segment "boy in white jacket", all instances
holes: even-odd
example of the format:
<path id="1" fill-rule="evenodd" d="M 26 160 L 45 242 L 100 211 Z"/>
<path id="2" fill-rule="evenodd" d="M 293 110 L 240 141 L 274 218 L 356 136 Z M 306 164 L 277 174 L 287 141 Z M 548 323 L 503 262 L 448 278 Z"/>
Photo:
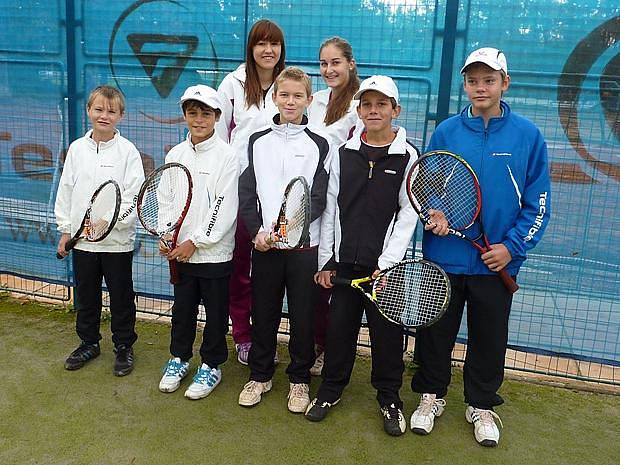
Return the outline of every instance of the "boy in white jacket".
<path id="1" fill-rule="evenodd" d="M 189 362 L 196 333 L 198 307 L 201 302 L 205 304 L 207 321 L 200 350 L 201 362 L 184 396 L 190 399 L 199 399 L 208 396 L 221 380 L 221 370 L 219 366 L 227 360 L 228 352 L 225 336 L 228 330 L 229 282 L 231 272 L 238 201 L 238 160 L 230 147 L 215 134 L 215 125 L 220 117 L 222 105 L 216 90 L 204 85 L 196 85 L 188 88 L 183 95 L 180 102 L 189 132 L 186 140 L 172 148 L 166 157 L 166 162 L 179 162 L 190 170 L 193 182 L 193 193 L 192 202 L 179 234 L 177 247 L 170 251 L 160 242 L 160 252 L 170 260 L 177 260 L 180 280 L 174 287 L 175 300 L 172 310 L 171 342 L 170 347 L 171 357 L 164 367 L 164 373 L 159 384 L 160 392 L 172 392 L 178 389 L 182 379 L 189 373 Z"/>
<path id="2" fill-rule="evenodd" d="M 290 384 L 287 407 L 293 413 L 303 413 L 309 402 L 310 369 L 314 362 L 314 305 L 318 289 L 313 282 L 313 276 L 317 269 L 320 217 L 324 209 L 328 182 L 329 146 L 327 139 L 308 129 L 308 119 L 303 113 L 312 100 L 310 78 L 300 68 L 288 67 L 275 80 L 273 100 L 280 111 L 272 119 L 271 124 L 252 134 L 248 146 L 248 166 L 239 179 L 240 216 L 245 223 L 254 243 L 251 280 L 252 290 L 252 344 L 249 355 L 250 377 L 239 396 L 239 405 L 246 407 L 256 406 L 261 400 L 262 394 L 271 390 L 275 370 L 274 357 L 285 289 L 287 296 L 290 329 L 289 350 L 291 361 L 286 370 Z M 295 176 L 304 176 L 310 186 L 311 206 L 310 236 L 306 244 L 297 249 L 287 250 L 267 241 L 278 214 L 286 185 Z"/>
<path id="3" fill-rule="evenodd" d="M 95 243 L 80 240 L 75 247 L 73 254 L 73 265 L 76 287 L 76 331 L 82 342 L 65 361 L 65 369 L 76 370 L 100 354 L 100 322 L 102 305 L 101 284 L 104 277 L 110 298 L 111 327 L 116 356 L 113 371 L 116 376 L 128 375 L 133 369 L 133 345 L 137 338 L 135 331 L 136 312 L 132 276 L 132 260 L 134 247 L 136 216 L 132 203 L 145 177 L 139 152 L 132 143 L 120 135 L 116 127 L 124 115 L 125 105 L 123 96 L 117 89 L 107 86 L 99 86 L 91 92 L 87 105 L 87 111 L 92 127 L 85 135 L 71 144 L 68 151 L 58 188 L 55 209 L 58 229 L 62 234 L 56 251 L 63 257 L 67 256 L 65 244 L 79 227 L 91 197 L 98 186 L 110 179 L 116 180 L 121 189 L 121 211 L 125 212 L 105 239 Z"/>

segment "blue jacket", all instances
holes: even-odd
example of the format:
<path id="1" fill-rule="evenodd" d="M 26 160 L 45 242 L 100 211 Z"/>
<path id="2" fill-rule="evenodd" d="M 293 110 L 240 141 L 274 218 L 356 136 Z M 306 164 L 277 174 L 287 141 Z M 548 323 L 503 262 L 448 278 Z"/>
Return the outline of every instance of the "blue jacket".
<path id="1" fill-rule="evenodd" d="M 486 130 L 482 117 L 468 117 L 468 106 L 461 113 L 441 122 L 431 138 L 428 150 L 447 150 L 460 155 L 470 164 L 479 179 L 482 195 L 482 209 L 481 216 L 485 231 L 491 244 L 504 243 L 513 258 L 506 268 L 511 275 L 516 275 L 526 257 L 526 253 L 539 242 L 548 224 L 550 216 L 550 182 L 546 143 L 538 128 L 530 121 L 512 112 L 507 104 L 502 101 L 503 116 L 490 119 Z M 453 236 L 439 237 L 425 230 L 423 240 L 423 252 L 425 258 L 437 263 L 449 273 L 470 275 L 493 274 L 481 260 L 479 252 L 466 241 Z M 470 237 L 476 237 L 478 232 L 475 225 L 465 232 Z"/>

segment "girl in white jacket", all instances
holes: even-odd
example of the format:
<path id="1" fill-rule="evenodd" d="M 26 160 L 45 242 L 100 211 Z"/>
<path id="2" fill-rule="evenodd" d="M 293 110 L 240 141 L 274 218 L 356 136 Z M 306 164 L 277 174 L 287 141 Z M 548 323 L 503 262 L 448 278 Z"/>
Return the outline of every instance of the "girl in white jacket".
<path id="1" fill-rule="evenodd" d="M 61 234 L 57 249 L 58 255 L 67 256 L 65 244 L 79 227 L 93 193 L 100 184 L 111 179 L 117 182 L 121 191 L 121 214 L 118 221 L 108 236 L 100 242 L 79 241 L 73 251 L 73 265 L 76 287 L 76 331 L 82 342 L 65 361 L 65 369 L 76 370 L 100 354 L 100 322 L 102 306 L 102 278 L 105 279 L 110 298 L 112 338 L 116 354 L 113 373 L 118 376 L 129 374 L 133 368 L 133 345 L 137 338 L 135 331 L 136 312 L 132 276 L 132 261 L 134 246 L 136 219 L 133 201 L 144 179 L 144 172 L 139 152 L 132 143 L 120 135 L 116 127 L 124 115 L 125 105 L 122 94 L 116 89 L 108 86 L 100 86 L 93 90 L 88 99 L 87 112 L 92 128 L 82 137 L 73 142 L 69 148 L 57 192 L 55 211 L 58 228 Z"/>
<path id="2" fill-rule="evenodd" d="M 238 160 L 241 173 L 248 166 L 248 141 L 251 134 L 260 127 L 269 124 L 272 118 L 278 111 L 272 99 L 274 80 L 285 67 L 285 52 L 284 35 L 278 25 L 268 19 L 261 19 L 254 24 L 248 36 L 246 61 L 234 71 L 226 76 L 217 90 L 222 98 L 222 115 L 216 126 L 217 133 L 224 141 L 229 142 Z M 232 333 L 236 346 L 238 362 L 246 365 L 251 344 L 251 332 L 250 315 L 251 309 L 250 260 L 252 248 L 251 238 L 242 220 L 238 219 L 235 237 L 234 266 L 230 284 L 230 317 L 232 321 Z"/>
<path id="3" fill-rule="evenodd" d="M 356 110 L 358 101 L 352 98 L 359 88 L 360 84 L 352 48 L 348 41 L 339 37 L 332 37 L 322 43 L 319 53 L 320 73 L 328 87 L 313 94 L 313 100 L 307 110 L 310 128 L 319 131 L 328 136 L 331 146 L 337 148 L 351 137 L 359 120 Z M 317 301 L 315 316 L 315 344 L 316 360 L 310 372 L 313 376 L 320 376 L 322 371 L 324 356 L 325 338 L 328 320 L 329 302 L 331 291 L 321 287 Z"/>

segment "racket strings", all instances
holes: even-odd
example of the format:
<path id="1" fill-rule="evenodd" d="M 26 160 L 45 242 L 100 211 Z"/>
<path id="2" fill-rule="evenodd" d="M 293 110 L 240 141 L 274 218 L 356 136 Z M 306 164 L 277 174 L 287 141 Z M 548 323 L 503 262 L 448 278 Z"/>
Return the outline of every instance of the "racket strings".
<path id="1" fill-rule="evenodd" d="M 117 192 L 116 185 L 112 183 L 108 183 L 103 186 L 92 202 L 90 209 L 89 221 L 85 230 L 87 240 L 92 241 L 96 241 L 107 233 L 115 213 L 117 206 Z"/>
<path id="2" fill-rule="evenodd" d="M 185 171 L 179 167 L 171 167 L 161 171 L 151 178 L 145 188 L 139 211 L 141 221 L 148 231 L 161 236 L 173 230 L 179 221 L 185 209 L 190 188 L 190 182 Z"/>
<path id="3" fill-rule="evenodd" d="M 291 246 L 295 246 L 301 241 L 307 227 L 307 219 L 309 215 L 308 209 L 309 201 L 306 190 L 302 182 L 295 182 L 291 187 L 287 194 L 284 215 L 284 221 L 285 225 L 280 225 L 280 233 L 284 233 L 282 236 L 282 242 L 286 243 Z M 282 232 L 283 226 L 285 230 Z"/>
<path id="4" fill-rule="evenodd" d="M 407 326 L 416 327 L 428 325 L 436 319 L 444 310 L 449 289 L 449 285 L 443 273 L 435 267 L 423 262 L 409 262 L 396 267 L 388 271 L 381 277 L 374 282 L 373 288 L 378 306 L 389 319 Z"/>
<path id="5" fill-rule="evenodd" d="M 479 209 L 479 198 L 477 184 L 470 170 L 459 160 L 449 155 L 435 154 L 420 159 L 411 179 L 409 188 L 417 207 L 424 217 L 429 218 L 429 210 L 437 210 L 443 212 L 450 227 L 456 230 L 463 230 L 470 226 L 473 222 Z"/>

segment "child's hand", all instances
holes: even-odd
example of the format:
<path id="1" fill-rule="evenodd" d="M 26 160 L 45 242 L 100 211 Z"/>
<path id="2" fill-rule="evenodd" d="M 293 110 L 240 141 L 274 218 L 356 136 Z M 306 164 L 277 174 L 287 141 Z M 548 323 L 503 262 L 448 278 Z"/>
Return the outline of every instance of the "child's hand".
<path id="1" fill-rule="evenodd" d="M 196 250 L 196 247 L 192 241 L 188 239 L 171 251 L 167 256 L 168 260 L 175 260 L 179 262 L 188 262 L 189 260 Z"/>
<path id="2" fill-rule="evenodd" d="M 336 275 L 336 271 L 320 271 L 314 274 L 314 279 L 315 283 L 327 289 L 329 289 L 333 287 L 331 280 L 332 277 Z"/>
<path id="3" fill-rule="evenodd" d="M 171 251 L 170 246 L 170 245 L 172 238 L 172 234 L 168 233 L 163 236 L 160 240 L 158 246 L 160 255 L 165 256 L 167 256 L 170 251 Z"/>
<path id="4" fill-rule="evenodd" d="M 481 257 L 484 263 L 491 271 L 498 272 L 502 270 L 512 259 L 512 257 L 510 253 L 504 244 L 500 243 L 498 244 L 491 244 L 489 251 L 481 255 Z"/>
<path id="5" fill-rule="evenodd" d="M 65 250 L 65 244 L 69 241 L 70 237 L 71 237 L 69 233 L 63 233 L 60 238 L 58 244 L 57 249 L 57 253 L 63 257 L 65 257 L 70 253 Z"/>
<path id="6" fill-rule="evenodd" d="M 264 231 L 257 233 L 253 241 L 254 246 L 257 250 L 261 252 L 265 252 L 271 249 L 273 242 L 269 240 L 270 233 Z"/>
<path id="7" fill-rule="evenodd" d="M 430 223 L 425 225 L 424 228 L 425 230 L 429 230 L 433 233 L 440 236 L 444 236 L 448 234 L 448 230 L 449 226 L 446 218 L 443 212 L 438 210 L 432 210 L 432 209 L 428 211 Z"/>

